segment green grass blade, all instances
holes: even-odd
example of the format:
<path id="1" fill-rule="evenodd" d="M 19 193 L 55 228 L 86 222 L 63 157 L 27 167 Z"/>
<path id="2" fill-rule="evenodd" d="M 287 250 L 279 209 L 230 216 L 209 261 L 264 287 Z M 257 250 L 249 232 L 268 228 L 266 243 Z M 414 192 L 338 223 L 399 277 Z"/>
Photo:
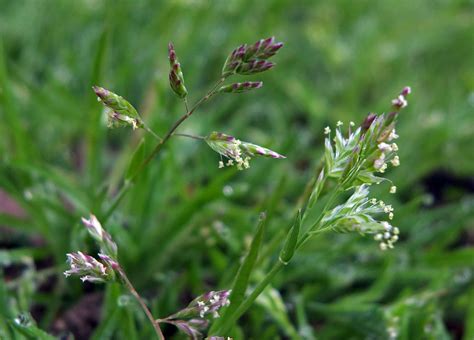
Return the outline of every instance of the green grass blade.
<path id="1" fill-rule="evenodd" d="M 100 123 L 102 108 L 96 103 L 95 96 L 91 90 L 90 99 L 91 97 L 91 108 L 87 126 L 85 126 L 87 142 L 87 161 L 89 173 L 89 181 L 92 189 L 99 180 L 100 166 L 100 153 L 102 149 L 102 142 L 103 138 L 102 133 L 102 127 Z M 90 86 L 96 85 L 100 85 L 103 77 L 103 72 L 108 42 L 108 31 L 105 27 L 99 39 L 97 51 L 94 59 L 91 77 L 91 81 Z"/>
<path id="2" fill-rule="evenodd" d="M 474 339 L 474 288 L 471 288 L 469 293 L 468 296 L 468 301 L 470 301 L 470 303 L 468 303 L 468 307 L 466 315 L 465 323 L 466 327 L 464 338 L 466 340 L 470 339 Z"/>
<path id="3" fill-rule="evenodd" d="M 254 265 L 257 260 L 260 248 L 263 238 L 266 221 L 266 217 L 263 212 L 260 216 L 257 228 L 248 253 L 239 269 L 232 286 L 232 291 L 229 298 L 231 303 L 225 312 L 223 316 L 214 326 L 210 333 L 219 334 L 221 330 L 229 327 L 229 325 L 232 321 L 232 316 L 243 301 L 245 297 L 245 293 L 247 289 Z"/>
<path id="4" fill-rule="evenodd" d="M 25 325 L 20 323 L 15 320 L 10 322 L 10 324 L 14 331 L 19 334 L 24 336 L 28 339 L 43 340 L 52 340 L 57 339 L 44 331 L 32 324 L 29 324 Z"/>
<path id="5" fill-rule="evenodd" d="M 296 247 L 299 235 L 301 222 L 301 210 L 298 210 L 293 226 L 288 233 L 284 246 L 281 251 L 279 258 L 282 262 L 286 264 L 290 261 L 294 254 Z"/>
<path id="6" fill-rule="evenodd" d="M 6 58 L 3 43 L 0 36 L 0 117 L 5 124 L 2 123 L 2 134 L 10 137 L 13 148 L 11 151 L 17 160 L 26 160 L 28 140 L 21 122 L 20 118 L 11 90 L 11 86 L 7 72 Z"/>
<path id="7" fill-rule="evenodd" d="M 132 180 L 139 167 L 140 167 L 144 160 L 146 156 L 145 151 L 145 141 L 143 137 L 133 154 L 129 165 L 126 173 L 125 178 L 127 180 Z"/>

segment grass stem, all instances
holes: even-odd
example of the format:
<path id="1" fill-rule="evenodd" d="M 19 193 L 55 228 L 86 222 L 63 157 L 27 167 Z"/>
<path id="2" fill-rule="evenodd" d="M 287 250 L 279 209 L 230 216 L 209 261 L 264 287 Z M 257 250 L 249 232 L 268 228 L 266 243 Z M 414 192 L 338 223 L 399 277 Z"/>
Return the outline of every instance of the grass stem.
<path id="1" fill-rule="evenodd" d="M 121 267 L 119 267 L 117 271 L 127 288 L 130 292 L 136 299 L 145 313 L 150 322 L 151 322 L 153 326 L 158 339 L 163 340 L 165 339 L 158 322 L 155 322 L 155 320 L 153 316 L 143 300 L 134 287 Z"/>

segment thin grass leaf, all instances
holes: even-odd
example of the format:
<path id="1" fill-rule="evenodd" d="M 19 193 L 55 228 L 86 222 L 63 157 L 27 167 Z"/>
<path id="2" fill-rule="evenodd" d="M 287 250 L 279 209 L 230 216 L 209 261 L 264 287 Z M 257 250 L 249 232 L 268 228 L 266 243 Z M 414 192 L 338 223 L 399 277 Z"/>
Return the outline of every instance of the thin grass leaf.
<path id="1" fill-rule="evenodd" d="M 142 238 L 140 241 L 143 249 L 153 249 L 153 255 L 146 259 L 143 265 L 142 274 L 150 273 L 163 266 L 168 261 L 173 258 L 174 252 L 179 249 L 179 245 L 186 233 L 183 233 L 190 219 L 196 212 L 212 202 L 222 195 L 222 188 L 225 182 L 226 184 L 237 172 L 232 170 L 223 172 L 212 180 L 207 186 L 199 191 L 191 201 L 182 204 L 174 213 L 173 218 L 169 224 L 169 229 L 165 232 L 163 236 L 159 236 L 162 232 L 159 228 L 155 228 L 148 233 L 142 233 Z"/>
<path id="2" fill-rule="evenodd" d="M 17 318 L 9 323 L 15 333 L 25 336 L 27 339 L 42 340 L 55 340 L 56 338 L 50 335 L 36 326 L 32 324 L 24 324 Z"/>
<path id="3" fill-rule="evenodd" d="M 120 312 L 119 308 L 115 308 L 102 319 L 100 324 L 95 330 L 91 338 L 93 340 L 99 340 L 112 339 L 114 334 L 116 330 L 120 328 L 119 316 Z"/>
<path id="4" fill-rule="evenodd" d="M 263 238 L 266 221 L 266 216 L 263 212 L 260 216 L 257 228 L 249 250 L 237 273 L 237 274 L 232 286 L 232 291 L 229 300 L 232 302 L 224 313 L 223 317 L 216 322 L 211 329 L 210 334 L 220 334 L 223 328 L 228 328 L 230 323 L 232 322 L 232 317 L 234 313 L 243 301 L 245 297 L 245 293 L 247 289 L 254 265 L 257 260 Z"/>
<path id="5" fill-rule="evenodd" d="M 94 332 L 91 337 L 92 340 L 112 339 L 115 332 L 119 327 L 120 323 L 120 315 L 122 312 L 118 305 L 118 303 L 121 293 L 121 286 L 117 283 L 112 283 L 107 285 L 105 293 L 104 300 L 102 306 L 102 320 L 100 324 Z"/>
<path id="6" fill-rule="evenodd" d="M 89 181 L 92 189 L 97 184 L 99 180 L 100 164 L 100 152 L 103 150 L 102 145 L 103 136 L 102 135 L 103 129 L 100 122 L 102 111 L 97 109 L 94 96 L 91 95 L 91 105 L 90 114 L 86 128 L 85 127 L 87 142 L 87 163 L 89 172 Z M 104 28 L 98 41 L 97 50 L 93 63 L 90 84 L 91 86 L 102 83 L 103 74 L 109 34 L 107 28 Z"/>
<path id="7" fill-rule="evenodd" d="M 27 137 L 23 127 L 17 107 L 11 90 L 11 86 L 7 71 L 6 59 L 2 40 L 0 37 L 0 113 L 5 119 L 4 124 L 2 123 L 3 134 L 10 136 L 12 145 L 15 151 L 11 154 L 15 155 L 15 159 L 20 160 L 26 159 L 28 152 L 27 146 L 29 145 Z"/>
<path id="8" fill-rule="evenodd" d="M 474 302 L 474 287 L 472 287 L 468 296 L 468 301 L 472 301 L 468 304 L 468 308 L 465 320 L 466 327 L 465 332 L 464 339 L 466 340 L 470 339 L 474 339 L 474 303 L 472 303 L 473 300 Z"/>
<path id="9" fill-rule="evenodd" d="M 292 324 L 289 318 L 288 313 L 282 298 L 279 292 L 274 287 L 268 286 L 264 291 L 258 298 L 257 303 L 264 308 L 264 309 L 276 322 L 280 327 L 281 330 L 292 339 L 298 339 L 299 337 L 297 331 Z"/>
<path id="10" fill-rule="evenodd" d="M 125 177 L 126 180 L 132 180 L 133 177 L 145 159 L 146 156 L 145 151 L 145 142 L 144 138 L 142 138 L 138 146 L 134 152 L 127 170 Z"/>
<path id="11" fill-rule="evenodd" d="M 301 221 L 301 210 L 298 210 L 294 223 L 292 227 L 288 233 L 284 246 L 281 251 L 279 257 L 280 261 L 286 264 L 290 261 L 294 254 L 296 247 L 300 231 Z"/>
<path id="12" fill-rule="evenodd" d="M 126 339 L 134 340 L 138 340 L 139 338 L 136 325 L 133 311 L 125 307 L 122 311 L 120 321 L 121 326 L 122 324 L 122 330 L 124 335 Z"/>

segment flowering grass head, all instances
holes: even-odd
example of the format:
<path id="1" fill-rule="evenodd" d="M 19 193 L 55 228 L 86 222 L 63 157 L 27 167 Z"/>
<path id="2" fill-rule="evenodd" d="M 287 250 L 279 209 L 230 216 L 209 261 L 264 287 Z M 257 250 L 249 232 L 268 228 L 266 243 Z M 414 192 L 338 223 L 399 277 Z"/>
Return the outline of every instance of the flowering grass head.
<path id="1" fill-rule="evenodd" d="M 231 292 L 230 290 L 223 290 L 221 291 L 210 291 L 194 299 L 187 307 L 168 317 L 158 321 L 172 324 L 192 338 L 202 338 L 201 331 L 208 327 L 209 323 L 209 318 L 214 319 L 220 317 L 219 310 L 224 307 L 230 305 L 229 296 Z"/>
<path id="2" fill-rule="evenodd" d="M 103 228 L 101 224 L 95 216 L 91 214 L 89 220 L 83 217 L 82 221 L 85 227 L 94 240 L 96 241 L 101 250 L 98 254 L 100 261 L 93 257 L 85 254 L 79 251 L 77 252 L 67 254 L 68 261 L 70 269 L 64 272 L 65 276 L 77 275 L 81 276 L 81 281 L 88 281 L 96 283 L 100 283 L 113 280 L 115 277 L 115 271 L 119 270 L 119 264 L 117 258 L 117 246 L 108 232 Z"/>
<path id="3" fill-rule="evenodd" d="M 356 232 L 362 235 L 376 235 L 375 240 L 380 242 L 380 249 L 385 250 L 388 248 L 392 248 L 398 239 L 398 228 L 394 227 L 387 221 L 379 220 L 379 215 L 387 214 L 390 220 L 393 215 L 393 208 L 381 201 L 374 199 L 369 199 L 370 185 L 364 184 L 357 187 L 355 191 L 345 203 L 337 206 L 326 213 L 322 219 L 320 228 L 323 229 L 329 225 L 333 231 L 345 233 L 350 232 Z"/>
<path id="4" fill-rule="evenodd" d="M 378 115 L 374 113 L 370 113 L 358 128 L 353 131 L 350 125 L 346 136 L 343 130 L 343 126 L 342 122 L 337 124 L 335 132 L 335 137 L 331 141 L 331 129 L 326 127 L 324 133 L 326 134 L 325 143 L 325 165 L 328 176 L 339 180 L 345 189 L 362 184 L 379 183 L 387 179 L 375 174 L 385 172 L 389 164 L 395 167 L 400 165 L 400 160 L 397 153 L 398 145 L 393 141 L 398 138 L 395 128 L 398 111 L 389 112 Z M 402 91 L 400 95 L 406 101 L 406 97 L 411 91 L 409 87 L 405 87 Z M 395 107 L 399 110 L 407 105 Z"/>
<path id="5" fill-rule="evenodd" d="M 265 39 L 261 39 L 248 47 L 245 43 L 234 50 L 228 57 L 224 65 L 222 72 L 222 76 L 225 77 L 235 73 L 243 75 L 248 75 L 265 71 L 275 66 L 275 63 L 267 60 L 275 55 L 283 46 L 283 43 L 279 42 L 275 42 L 275 37 Z"/>
<path id="6" fill-rule="evenodd" d="M 181 67 L 180 63 L 178 61 L 174 47 L 171 41 L 168 46 L 168 54 L 170 66 L 169 79 L 170 85 L 172 89 L 178 97 L 183 98 L 187 97 L 187 90 L 184 84 L 184 78 Z"/>
<path id="7" fill-rule="evenodd" d="M 250 82 L 236 83 L 224 86 L 222 86 L 219 90 L 219 92 L 230 93 L 240 93 L 250 91 L 254 89 L 258 89 L 262 87 L 263 86 L 263 82 L 259 81 L 260 82 Z"/>
<path id="8" fill-rule="evenodd" d="M 249 163 L 252 157 L 267 157 L 277 159 L 286 157 L 274 151 L 248 142 L 243 142 L 230 135 L 218 132 L 213 132 L 205 138 L 206 143 L 215 151 L 227 159 L 226 166 L 231 166 L 235 165 L 240 170 L 246 169 L 250 167 Z M 224 161 L 220 160 L 219 165 L 220 168 L 224 167 Z"/>
<path id="9" fill-rule="evenodd" d="M 308 205 L 311 207 L 324 186 L 326 178 L 336 180 L 338 189 L 343 190 L 354 189 L 353 194 L 343 203 L 327 211 L 319 222 L 314 225 L 314 230 L 310 233 L 317 233 L 328 228 L 340 232 L 357 232 L 361 234 L 374 234 L 375 240 L 379 241 L 381 250 L 392 248 L 398 239 L 399 230 L 386 221 L 380 220 L 380 214 L 386 214 L 389 220 L 394 219 L 394 210 L 392 206 L 373 198 L 369 200 L 370 186 L 388 180 L 382 176 L 390 164 L 395 167 L 401 163 L 397 154 L 398 145 L 393 141 L 398 138 L 395 127 L 399 110 L 407 106 L 406 96 L 412 91 L 406 86 L 392 103 L 395 111 L 378 115 L 374 113 L 370 113 L 358 128 L 353 131 L 354 123 L 350 123 L 346 134 L 343 130 L 344 124 L 340 121 L 336 123 L 335 136 L 331 140 L 331 130 L 328 126 L 324 129 L 325 139 L 325 166 L 321 171 L 315 185 Z M 396 186 L 392 185 L 388 191 L 392 194 L 396 193 Z"/>
<path id="10" fill-rule="evenodd" d="M 67 253 L 67 259 L 70 269 L 64 272 L 64 275 L 67 277 L 74 275 L 80 276 L 80 277 L 83 282 L 88 281 L 94 283 L 102 283 L 113 280 L 115 276 L 114 272 L 109 266 L 105 265 L 93 257 L 78 251 L 79 252 Z"/>
<path id="11" fill-rule="evenodd" d="M 219 318 L 219 311 L 221 308 L 230 304 L 229 296 L 231 291 L 229 290 L 223 290 L 221 291 L 211 291 L 199 296 L 192 301 L 186 308 L 174 314 L 170 318 L 188 319 L 189 318 L 205 318 L 209 316 L 213 318 Z"/>
<path id="12" fill-rule="evenodd" d="M 83 217 L 82 221 L 84 225 L 87 229 L 90 235 L 97 241 L 100 246 L 103 253 L 108 255 L 114 258 L 117 257 L 117 245 L 113 240 L 110 234 L 104 229 L 103 229 L 101 224 L 95 216 L 91 213 L 89 220 Z"/>
<path id="13" fill-rule="evenodd" d="M 97 96 L 99 101 L 108 109 L 106 110 L 108 121 L 108 126 L 111 128 L 131 126 L 134 130 L 143 127 L 143 123 L 136 109 L 126 100 L 122 97 L 102 87 L 97 86 L 93 86 L 93 89 Z"/>
<path id="14" fill-rule="evenodd" d="M 79 275 L 83 281 L 102 282 L 113 280 L 117 276 L 130 293 L 137 299 L 160 339 L 164 338 L 160 328 L 160 323 L 172 324 L 193 339 L 201 338 L 204 330 L 213 322 L 210 334 L 226 334 L 241 315 L 263 291 L 282 267 L 288 265 L 300 247 L 312 236 L 321 232 L 331 231 L 348 233 L 353 232 L 364 235 L 372 235 L 382 250 L 393 248 L 399 237 L 399 230 L 387 221 L 395 218 L 392 206 L 374 198 L 369 198 L 371 186 L 387 180 L 382 175 L 390 165 L 399 166 L 398 146 L 394 141 L 398 136 L 395 129 L 399 111 L 408 105 L 407 97 L 412 90 L 406 86 L 393 101 L 391 112 L 380 114 L 370 113 L 357 128 L 352 121 L 346 126 L 339 120 L 333 130 L 328 126 L 324 129 L 325 141 L 324 164 L 317 177 L 311 181 L 302 199 L 293 224 L 285 231 L 286 237 L 280 249 L 278 260 L 262 281 L 258 283 L 250 294 L 246 294 L 254 266 L 259 264 L 265 217 L 261 218 L 247 255 L 238 270 L 232 289 L 232 306 L 221 311 L 223 307 L 230 304 L 229 298 L 231 290 L 212 291 L 199 296 L 181 310 L 165 318 L 155 319 L 150 311 L 131 283 L 118 261 L 116 244 L 94 215 L 82 219 L 85 227 L 101 248 L 97 258 L 78 252 L 67 254 L 70 269 L 65 272 L 66 276 Z M 238 170 L 249 169 L 251 158 L 258 157 L 281 159 L 286 157 L 270 149 L 218 132 L 213 132 L 204 137 L 179 132 L 178 127 L 195 112 L 198 107 L 218 93 L 241 93 L 261 88 L 263 81 L 248 81 L 225 84 L 228 77 L 236 74 L 251 75 L 271 69 L 276 64 L 269 60 L 284 46 L 272 38 L 261 39 L 251 45 L 244 44 L 234 49 L 225 62 L 220 79 L 204 96 L 192 105 L 188 105 L 187 96 L 188 92 L 184 84 L 184 76 L 173 45 L 168 44 L 168 57 L 170 66 L 169 79 L 171 88 L 177 96 L 184 100 L 185 113 L 174 123 L 162 138 L 155 134 L 140 118 L 138 113 L 127 100 L 101 87 L 93 87 L 99 99 L 108 108 L 110 126 L 131 125 L 134 129 L 143 128 L 154 135 L 159 141 L 151 153 L 137 168 L 132 177 L 136 176 L 162 149 L 164 144 L 173 136 L 181 136 L 207 142 L 208 146 L 220 155 L 219 167 L 236 166 Z M 334 182 L 328 186 L 327 198 L 318 202 L 317 216 L 313 221 L 311 214 L 306 214 L 318 200 L 328 182 Z M 271 244 L 276 246 L 280 239 L 275 237 Z M 393 184 L 389 191 L 394 194 L 397 189 Z"/>

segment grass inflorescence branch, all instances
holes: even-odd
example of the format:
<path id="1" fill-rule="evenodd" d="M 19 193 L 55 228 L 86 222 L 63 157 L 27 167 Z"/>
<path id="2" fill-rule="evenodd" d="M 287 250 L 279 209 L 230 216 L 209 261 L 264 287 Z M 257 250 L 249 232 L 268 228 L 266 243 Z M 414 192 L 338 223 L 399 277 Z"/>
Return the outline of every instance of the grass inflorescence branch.
<path id="1" fill-rule="evenodd" d="M 183 309 L 165 318 L 154 318 L 144 301 L 134 287 L 119 262 L 117 245 L 95 216 L 83 220 L 84 225 L 100 248 L 97 259 L 80 251 L 67 254 L 70 269 L 65 272 L 65 276 L 78 275 L 84 281 L 103 283 L 120 279 L 126 289 L 136 298 L 148 319 L 152 324 L 159 339 L 165 339 L 159 324 L 164 323 L 173 325 L 193 339 L 200 338 L 207 327 L 213 322 L 209 334 L 217 337 L 229 333 L 235 324 L 273 280 L 279 272 L 289 264 L 297 253 L 313 236 L 332 231 L 373 235 L 382 251 L 393 248 L 398 239 L 399 230 L 381 217 L 386 215 L 390 221 L 394 216 L 393 206 L 375 198 L 369 198 L 371 186 L 387 182 L 391 184 L 389 192 L 396 193 L 396 186 L 383 176 L 389 165 L 399 167 L 398 145 L 393 141 L 398 138 L 395 127 L 400 110 L 408 105 L 407 97 L 412 91 L 406 86 L 392 102 L 392 111 L 381 114 L 370 113 L 357 128 L 354 122 L 349 122 L 346 130 L 343 122 L 338 121 L 334 130 L 329 127 L 324 128 L 324 154 L 316 170 L 317 176 L 310 181 L 302 195 L 292 223 L 283 233 L 277 233 L 269 243 L 266 255 L 273 256 L 268 251 L 280 248 L 273 265 L 261 281 L 246 295 L 250 286 L 251 276 L 257 266 L 268 263 L 260 260 L 266 217 L 262 214 L 250 248 L 239 269 L 231 289 L 208 292 L 198 297 Z M 250 81 L 225 84 L 226 80 L 236 74 L 249 75 L 266 71 L 274 67 L 275 63 L 269 60 L 284 46 L 273 38 L 261 39 L 250 45 L 242 45 L 233 50 L 224 63 L 221 75 L 209 91 L 190 107 L 187 100 L 188 90 L 185 86 L 183 71 L 172 42 L 168 46 L 168 57 L 170 66 L 169 83 L 172 90 L 184 103 L 185 111 L 169 128 L 163 137 L 158 136 L 145 123 L 135 108 L 124 98 L 104 88 L 95 86 L 94 91 L 106 109 L 109 127 L 130 127 L 147 131 L 158 141 L 152 151 L 127 174 L 123 185 L 102 216 L 103 224 L 111 216 L 140 174 L 163 149 L 167 142 L 174 136 L 185 137 L 205 143 L 220 156 L 219 167 L 236 166 L 240 171 L 249 168 L 252 157 L 265 157 L 273 159 L 282 159 L 286 157 L 272 150 L 237 138 L 222 132 L 211 132 L 205 137 L 178 131 L 179 127 L 196 112 L 198 108 L 217 94 L 224 93 L 242 93 L 261 88 L 264 82 Z"/>
<path id="2" fill-rule="evenodd" d="M 262 72 L 272 68 L 275 64 L 266 60 L 275 54 L 282 47 L 282 43 L 275 43 L 274 38 L 260 40 L 251 46 L 243 45 L 238 48 L 238 53 L 233 52 L 224 65 L 222 74 L 210 90 L 190 108 L 187 99 L 188 91 L 185 86 L 183 72 L 172 42 L 168 46 L 168 57 L 170 65 L 169 82 L 172 91 L 184 101 L 185 113 L 174 122 L 163 137 L 158 136 L 144 121 L 132 104 L 122 97 L 102 87 L 94 86 L 93 89 L 98 99 L 104 105 L 109 128 L 130 127 L 134 130 L 143 129 L 159 141 L 150 153 L 132 172 L 127 174 L 125 181 L 106 211 L 102 215 L 102 223 L 106 223 L 132 186 L 135 180 L 159 153 L 173 136 L 186 137 L 205 142 L 220 155 L 229 159 L 226 165 L 231 166 L 235 160 L 238 169 L 248 168 L 250 158 L 254 156 L 263 156 L 273 158 L 283 158 L 285 157 L 273 151 L 251 143 L 243 142 L 229 135 L 213 132 L 206 137 L 202 137 L 191 134 L 177 132 L 178 128 L 203 104 L 219 93 L 240 93 L 263 87 L 263 82 L 247 82 L 224 85 L 225 81 L 234 74 L 246 75 Z M 168 317 L 155 319 L 139 294 L 132 284 L 118 260 L 118 247 L 95 216 L 91 215 L 89 219 L 82 218 L 84 225 L 101 249 L 97 259 L 81 252 L 67 254 L 70 269 L 65 272 L 65 276 L 78 275 L 84 281 L 99 283 L 114 281 L 118 277 L 125 287 L 137 300 L 153 327 L 158 338 L 164 339 L 159 323 L 172 324 L 192 338 L 201 337 L 201 331 L 209 325 L 208 314 L 215 318 L 219 317 L 219 310 L 230 303 L 228 297 L 231 291 L 210 292 L 198 297 L 183 310 Z"/>

